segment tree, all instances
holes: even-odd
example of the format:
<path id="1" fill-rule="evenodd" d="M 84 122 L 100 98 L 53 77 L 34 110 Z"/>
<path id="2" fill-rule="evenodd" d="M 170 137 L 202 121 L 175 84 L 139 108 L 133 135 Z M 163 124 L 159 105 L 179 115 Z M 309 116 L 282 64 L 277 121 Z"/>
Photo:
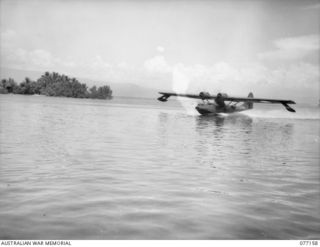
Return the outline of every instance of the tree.
<path id="1" fill-rule="evenodd" d="M 94 86 L 88 90 L 88 86 L 84 83 L 80 83 L 76 78 L 71 78 L 65 75 L 61 75 L 56 72 L 46 72 L 36 81 L 32 81 L 30 78 L 26 77 L 25 80 L 18 85 L 10 78 L 1 80 L 0 87 L 0 93 L 6 93 L 29 94 L 41 94 L 49 96 L 58 96 L 80 98 L 88 98 L 111 99 L 112 97 L 112 92 L 109 86 L 103 86 L 98 88 Z"/>
<path id="2" fill-rule="evenodd" d="M 18 86 L 16 82 L 11 78 L 7 79 L 9 80 L 5 79 L 2 79 L 0 85 L 0 93 L 14 93 Z"/>
<path id="3" fill-rule="evenodd" d="M 19 88 L 19 93 L 22 94 L 28 94 L 26 95 L 35 94 L 32 91 L 32 85 L 31 87 L 32 82 L 30 78 L 26 77 L 24 81 L 20 83 Z"/>
<path id="4" fill-rule="evenodd" d="M 89 97 L 92 98 L 96 98 L 98 94 L 96 86 L 94 86 L 89 89 L 90 92 Z"/>

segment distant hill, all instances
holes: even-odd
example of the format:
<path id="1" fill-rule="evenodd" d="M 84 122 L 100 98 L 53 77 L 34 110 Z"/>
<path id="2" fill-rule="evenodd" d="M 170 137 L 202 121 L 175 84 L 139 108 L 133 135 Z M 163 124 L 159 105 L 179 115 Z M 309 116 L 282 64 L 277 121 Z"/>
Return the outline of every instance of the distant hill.
<path id="1" fill-rule="evenodd" d="M 148 98 L 153 98 L 158 96 L 158 90 L 150 88 L 144 87 L 131 83 L 114 83 L 106 81 L 89 79 L 90 78 L 80 78 L 76 76 L 70 75 L 68 74 L 69 77 L 74 77 L 78 79 L 82 83 L 86 83 L 90 87 L 94 85 L 98 86 L 105 85 L 109 85 L 113 92 L 113 96 Z M 39 72 L 41 71 L 31 71 L 15 69 L 0 67 L 0 75 L 1 79 L 8 78 L 12 78 L 18 83 L 22 82 L 27 76 L 32 80 L 37 80 L 40 76 L 44 74 L 45 71 Z"/>
<path id="2" fill-rule="evenodd" d="M 88 85 L 98 85 L 96 86 L 103 85 L 108 85 L 110 86 L 112 91 L 113 91 L 113 96 L 129 97 L 148 98 L 153 98 L 157 96 L 159 90 L 154 89 L 140 86 L 132 83 L 116 83 L 104 81 L 95 80 L 84 78 L 78 78 L 81 82 L 85 83 Z"/>

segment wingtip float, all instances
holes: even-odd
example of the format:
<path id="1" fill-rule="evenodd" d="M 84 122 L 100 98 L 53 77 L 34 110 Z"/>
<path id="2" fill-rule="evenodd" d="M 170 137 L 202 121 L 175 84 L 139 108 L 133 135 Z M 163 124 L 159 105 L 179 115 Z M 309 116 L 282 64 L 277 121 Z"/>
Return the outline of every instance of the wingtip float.
<path id="1" fill-rule="evenodd" d="M 253 108 L 253 103 L 274 103 L 281 104 L 290 112 L 295 112 L 295 110 L 288 105 L 291 104 L 295 104 L 295 102 L 291 100 L 274 99 L 256 98 L 253 97 L 253 93 L 249 93 L 248 97 L 230 97 L 226 94 L 219 93 L 215 96 L 211 95 L 207 92 L 202 92 L 198 95 L 194 94 L 184 94 L 165 92 L 158 92 L 162 95 L 157 99 L 162 102 L 166 102 L 170 96 L 185 97 L 197 99 L 201 99 L 203 103 L 199 103 L 196 107 L 196 110 L 203 115 L 215 114 L 224 113 L 233 113 L 248 110 Z M 242 104 L 238 105 L 239 102 L 242 102 Z"/>

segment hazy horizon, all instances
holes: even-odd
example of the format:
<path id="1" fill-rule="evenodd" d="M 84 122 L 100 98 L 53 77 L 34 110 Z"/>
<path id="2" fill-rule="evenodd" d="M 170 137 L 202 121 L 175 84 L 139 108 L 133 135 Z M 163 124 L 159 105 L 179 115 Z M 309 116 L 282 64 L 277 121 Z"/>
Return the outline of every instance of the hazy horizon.
<path id="1" fill-rule="evenodd" d="M 35 1 L 1 0 L 1 67 L 29 71 L 55 71 L 77 77 L 116 83 L 132 83 L 143 87 L 183 92 L 192 92 L 207 91 L 214 93 L 220 91 L 235 95 L 242 95 L 252 91 L 261 97 L 277 97 L 287 98 L 308 97 L 312 102 L 319 101 L 319 1 L 158 1 Z"/>

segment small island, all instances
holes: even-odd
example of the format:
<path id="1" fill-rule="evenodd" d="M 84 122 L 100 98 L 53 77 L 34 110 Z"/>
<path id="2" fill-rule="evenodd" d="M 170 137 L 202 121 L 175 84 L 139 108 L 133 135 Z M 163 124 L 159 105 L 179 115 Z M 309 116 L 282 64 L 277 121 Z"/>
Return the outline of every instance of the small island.
<path id="1" fill-rule="evenodd" d="M 32 95 L 36 94 L 41 95 L 63 97 L 81 98 L 104 99 L 112 99 L 112 92 L 111 87 L 107 85 L 99 87 L 94 86 L 89 89 L 85 83 L 81 83 L 75 78 L 70 78 L 65 75 L 61 75 L 55 72 L 50 73 L 46 71 L 40 78 L 35 81 L 30 80 L 32 79 L 27 78 L 22 82 L 18 85 L 12 78 L 6 79 L 2 79 L 0 85 L 0 94 L 7 94 L 11 93 L 15 94 Z"/>

